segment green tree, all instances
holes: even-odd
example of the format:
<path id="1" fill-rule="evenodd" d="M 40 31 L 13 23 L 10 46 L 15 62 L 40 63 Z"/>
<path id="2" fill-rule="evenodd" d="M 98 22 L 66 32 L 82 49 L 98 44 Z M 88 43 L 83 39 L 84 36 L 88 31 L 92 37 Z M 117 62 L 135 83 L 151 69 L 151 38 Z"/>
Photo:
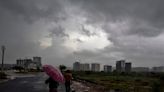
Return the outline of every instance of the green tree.
<path id="1" fill-rule="evenodd" d="M 64 65 L 59 65 L 59 68 L 62 73 L 66 68 L 66 66 Z"/>

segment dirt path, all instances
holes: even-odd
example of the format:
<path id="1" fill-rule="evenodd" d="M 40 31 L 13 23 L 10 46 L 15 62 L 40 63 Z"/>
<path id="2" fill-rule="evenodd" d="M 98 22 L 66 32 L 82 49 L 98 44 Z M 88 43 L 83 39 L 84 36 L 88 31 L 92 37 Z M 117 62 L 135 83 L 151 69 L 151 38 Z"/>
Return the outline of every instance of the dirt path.
<path id="1" fill-rule="evenodd" d="M 73 81 L 71 86 L 72 90 L 75 90 L 75 92 L 105 92 L 103 87 L 93 84 L 85 82 Z"/>

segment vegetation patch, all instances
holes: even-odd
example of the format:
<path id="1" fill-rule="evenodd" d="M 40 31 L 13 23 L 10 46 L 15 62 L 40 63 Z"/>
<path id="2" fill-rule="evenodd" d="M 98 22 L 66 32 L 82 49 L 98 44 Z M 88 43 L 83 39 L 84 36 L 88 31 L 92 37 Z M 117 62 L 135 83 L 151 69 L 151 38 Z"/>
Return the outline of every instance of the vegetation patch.
<path id="1" fill-rule="evenodd" d="M 164 92 L 163 90 L 164 86 L 163 77 L 164 74 L 163 73 L 159 74 L 153 74 L 155 75 L 144 73 L 136 73 L 126 74 L 121 73 L 119 74 L 113 73 L 93 72 L 86 72 L 80 71 L 82 72 L 75 72 L 73 73 L 74 77 L 79 79 L 84 80 L 88 82 L 104 86 L 106 89 L 107 90 L 111 89 L 122 90 L 124 92 L 132 92 L 130 91 L 139 92 Z"/>
<path id="2" fill-rule="evenodd" d="M 7 75 L 3 72 L 0 72 L 0 79 L 7 79 Z"/>

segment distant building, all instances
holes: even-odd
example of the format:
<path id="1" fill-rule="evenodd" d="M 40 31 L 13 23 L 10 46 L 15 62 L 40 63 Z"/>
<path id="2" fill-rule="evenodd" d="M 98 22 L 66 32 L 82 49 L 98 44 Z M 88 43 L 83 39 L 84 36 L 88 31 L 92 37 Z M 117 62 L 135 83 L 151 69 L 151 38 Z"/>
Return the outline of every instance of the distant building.
<path id="1" fill-rule="evenodd" d="M 89 63 L 85 63 L 75 62 L 73 65 L 73 70 L 76 71 L 90 71 L 90 64 Z"/>
<path id="2" fill-rule="evenodd" d="M 104 65 L 104 72 L 112 72 L 112 66 L 108 65 Z"/>
<path id="3" fill-rule="evenodd" d="M 81 63 L 80 66 L 80 70 L 83 71 L 89 71 L 90 69 L 90 65 L 87 63 L 83 63 L 85 64 Z"/>
<path id="4" fill-rule="evenodd" d="M 98 72 L 100 71 L 100 64 L 98 63 L 92 63 L 91 66 L 91 71 Z"/>
<path id="5" fill-rule="evenodd" d="M 31 63 L 33 63 L 33 60 L 31 59 L 23 59 L 24 63 L 24 68 L 26 69 L 30 69 L 28 68 Z"/>
<path id="6" fill-rule="evenodd" d="M 88 63 L 84 63 L 84 71 L 90 71 L 90 64 Z"/>
<path id="7" fill-rule="evenodd" d="M 81 66 L 80 62 L 75 62 L 73 65 L 73 70 L 76 71 L 80 71 L 81 70 Z"/>
<path id="8" fill-rule="evenodd" d="M 164 66 L 160 66 L 158 67 L 154 67 L 152 68 L 152 72 L 164 72 Z"/>
<path id="9" fill-rule="evenodd" d="M 41 61 L 41 57 L 33 57 L 33 61 L 32 59 L 17 59 L 16 62 L 16 66 L 18 66 L 22 67 L 26 69 L 41 69 L 42 67 Z"/>
<path id="10" fill-rule="evenodd" d="M 132 65 L 131 62 L 126 62 L 125 65 L 125 72 L 131 72 Z"/>
<path id="11" fill-rule="evenodd" d="M 33 63 L 36 64 L 37 69 L 41 69 L 42 68 L 41 57 L 33 57 Z"/>
<path id="12" fill-rule="evenodd" d="M 80 63 L 80 71 L 84 71 L 84 64 Z"/>
<path id="13" fill-rule="evenodd" d="M 23 59 L 17 59 L 16 61 L 16 65 L 19 66 L 24 67 L 25 63 Z"/>
<path id="14" fill-rule="evenodd" d="M 34 70 L 38 69 L 37 64 L 33 62 L 32 62 L 28 64 L 27 69 L 36 69 Z"/>
<path id="15" fill-rule="evenodd" d="M 132 70 L 134 72 L 149 72 L 149 70 L 150 72 L 149 67 L 133 67 Z"/>
<path id="16" fill-rule="evenodd" d="M 116 61 L 116 71 L 119 72 L 124 72 L 125 70 L 125 60 L 119 60 L 121 61 Z"/>
<path id="17" fill-rule="evenodd" d="M 17 59 L 16 61 L 16 65 L 24 68 L 27 68 L 28 66 L 32 61 L 32 59 Z"/>

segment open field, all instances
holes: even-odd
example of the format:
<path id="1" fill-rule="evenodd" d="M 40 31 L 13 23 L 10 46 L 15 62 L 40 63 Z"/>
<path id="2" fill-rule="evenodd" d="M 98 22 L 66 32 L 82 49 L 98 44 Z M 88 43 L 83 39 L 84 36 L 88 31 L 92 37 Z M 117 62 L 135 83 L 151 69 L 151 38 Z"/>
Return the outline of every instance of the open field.
<path id="1" fill-rule="evenodd" d="M 159 74 L 151 73 L 132 73 L 128 74 L 122 73 L 107 73 L 99 72 L 101 73 L 85 72 L 74 72 L 73 74 L 76 80 L 77 79 L 84 80 L 91 83 L 99 85 L 104 86 L 106 90 L 116 89 L 121 90 L 127 92 L 164 92 L 163 87 L 164 89 L 163 83 L 164 85 L 163 74 L 164 73 Z"/>

